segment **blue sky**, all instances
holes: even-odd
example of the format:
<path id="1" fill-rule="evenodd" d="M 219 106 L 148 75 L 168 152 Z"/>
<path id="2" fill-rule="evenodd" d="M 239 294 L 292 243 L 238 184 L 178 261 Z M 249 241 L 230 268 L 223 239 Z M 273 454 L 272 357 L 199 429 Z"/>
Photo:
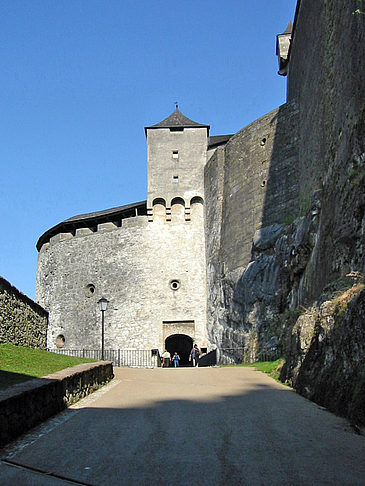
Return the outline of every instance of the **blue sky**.
<path id="1" fill-rule="evenodd" d="M 159 122 L 174 110 L 174 101 L 178 101 L 180 110 L 195 122 L 211 124 L 211 135 L 234 133 L 257 118 L 285 102 L 286 79 L 277 75 L 277 60 L 275 54 L 275 36 L 286 29 L 288 21 L 293 19 L 296 0 L 263 0 L 259 2 L 244 0 L 188 0 L 182 1 L 162 0 L 12 0 L 0 2 L 1 27 L 0 35 L 1 118 L 0 123 L 0 160 L 1 178 L 0 193 L 1 229 L 0 274 L 29 297 L 34 298 L 37 252 L 34 245 L 43 232 L 65 219 L 78 214 L 105 209 L 146 199 L 146 143 L 143 127 Z"/>

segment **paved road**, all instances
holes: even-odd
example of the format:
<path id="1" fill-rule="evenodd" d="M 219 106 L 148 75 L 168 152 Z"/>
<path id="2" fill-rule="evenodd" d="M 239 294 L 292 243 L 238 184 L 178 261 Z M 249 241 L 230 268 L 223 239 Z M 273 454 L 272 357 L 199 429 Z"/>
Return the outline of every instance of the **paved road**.
<path id="1" fill-rule="evenodd" d="M 2 452 L 0 468 L 0 485 L 17 486 L 83 484 L 99 486 L 134 485 L 184 486 L 189 485 L 332 485 L 365 485 L 365 437 L 355 434 L 346 422 L 297 395 L 288 388 L 276 383 L 265 375 L 249 368 L 141 369 L 116 369 L 114 381 L 102 390 L 61 414 Z"/>

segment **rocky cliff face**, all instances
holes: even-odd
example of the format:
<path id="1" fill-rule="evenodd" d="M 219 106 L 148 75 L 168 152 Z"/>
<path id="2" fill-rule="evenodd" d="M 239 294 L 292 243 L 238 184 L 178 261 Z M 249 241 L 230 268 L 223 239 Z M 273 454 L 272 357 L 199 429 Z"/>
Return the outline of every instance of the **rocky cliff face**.
<path id="1" fill-rule="evenodd" d="M 294 387 L 299 393 L 331 410 L 347 417 L 355 424 L 365 424 L 365 300 L 365 295 L 363 278 L 353 273 L 346 278 L 340 279 L 327 287 L 318 302 L 303 312 L 288 331 L 286 355 L 287 359 L 281 373 L 281 379 Z"/>
<path id="2" fill-rule="evenodd" d="M 220 348 L 225 362 L 283 354 L 287 361 L 280 376 L 304 395 L 358 423 L 365 424 L 364 345 L 364 292 L 361 287 L 365 269 L 365 23 L 363 15 L 352 15 L 357 2 L 332 0 L 325 2 L 309 0 L 298 3 L 288 76 L 288 102 L 270 119 L 263 118 L 232 137 L 220 159 L 212 158 L 206 168 L 206 188 L 217 164 L 223 179 L 223 193 L 214 198 L 209 188 L 206 195 L 207 206 L 216 208 L 214 212 L 207 210 L 207 232 L 215 241 L 208 249 L 208 308 L 211 338 Z M 266 171 L 262 181 L 266 195 L 261 199 L 254 195 L 256 177 L 264 166 Z M 243 133 L 247 129 L 252 134 L 256 128 L 257 139 L 271 147 L 262 158 L 255 148 L 255 138 Z M 221 217 L 220 227 L 214 226 L 209 216 Z"/>

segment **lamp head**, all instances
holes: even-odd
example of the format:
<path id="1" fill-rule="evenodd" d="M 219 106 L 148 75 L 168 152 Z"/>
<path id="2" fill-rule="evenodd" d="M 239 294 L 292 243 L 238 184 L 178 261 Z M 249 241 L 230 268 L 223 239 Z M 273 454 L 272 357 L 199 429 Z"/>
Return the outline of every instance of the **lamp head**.
<path id="1" fill-rule="evenodd" d="M 105 311 L 107 309 L 107 305 L 109 301 L 107 299 L 103 298 L 101 298 L 98 302 L 99 310 L 101 311 Z"/>

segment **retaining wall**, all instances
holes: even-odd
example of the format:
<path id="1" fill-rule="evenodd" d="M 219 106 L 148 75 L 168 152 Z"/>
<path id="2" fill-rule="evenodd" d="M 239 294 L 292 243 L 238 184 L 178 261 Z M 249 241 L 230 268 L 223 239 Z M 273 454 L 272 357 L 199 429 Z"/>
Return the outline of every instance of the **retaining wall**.
<path id="1" fill-rule="evenodd" d="M 45 349 L 46 345 L 48 318 L 48 312 L 14 287 L 6 280 L 0 277 L 0 343 L 7 343 L 21 346 Z"/>
<path id="2" fill-rule="evenodd" d="M 4 445 L 43 421 L 63 410 L 108 382 L 113 378 L 113 367 L 111 362 L 104 361 L 100 362 L 81 364 L 74 367 L 65 369 L 50 375 L 18 384 L 0 392 L 0 448 Z"/>

